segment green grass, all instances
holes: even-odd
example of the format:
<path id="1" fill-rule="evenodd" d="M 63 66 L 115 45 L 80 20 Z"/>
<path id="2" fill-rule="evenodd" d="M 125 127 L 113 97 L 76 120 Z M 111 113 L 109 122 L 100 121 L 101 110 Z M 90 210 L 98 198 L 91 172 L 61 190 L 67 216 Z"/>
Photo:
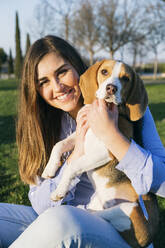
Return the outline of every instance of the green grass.
<path id="1" fill-rule="evenodd" d="M 147 84 L 146 87 L 149 99 L 149 103 L 150 109 L 154 118 L 158 132 L 164 145 L 165 145 L 165 84 Z"/>
<path id="2" fill-rule="evenodd" d="M 0 202 L 16 203 L 21 204 L 30 204 L 27 197 L 28 190 L 28 186 L 25 186 L 20 180 L 18 171 L 17 160 L 17 151 L 15 139 L 15 126 L 17 95 L 18 97 L 17 90 L 17 83 L 13 80 L 0 80 L 0 100 L 1 98 L 0 107 L 0 164 Z"/>
<path id="3" fill-rule="evenodd" d="M 152 84 L 146 84 L 146 87 L 149 98 L 149 103 L 150 109 L 154 118 L 158 132 L 165 147 L 165 84 L 159 83 L 159 81 L 156 82 L 158 83 Z M 160 210 L 160 230 L 158 234 L 154 243 L 156 248 L 164 248 L 165 246 L 165 199 L 158 197 L 159 206 Z"/>
<path id="4" fill-rule="evenodd" d="M 15 124 L 16 112 L 17 106 L 16 106 L 18 94 L 17 93 L 17 89 L 18 83 L 14 80 L 0 80 L 0 202 L 4 202 L 22 204 L 30 205 L 29 201 L 27 197 L 28 190 L 28 186 L 24 185 L 21 181 L 19 177 L 17 162 L 17 149 L 15 139 Z M 149 101 L 150 109 L 153 115 L 159 134 L 164 145 L 165 145 L 165 84 L 159 83 L 159 82 L 152 84 L 147 83 L 146 87 L 149 97 Z M 160 231 L 156 238 L 155 245 L 156 248 L 165 248 L 165 199 L 158 197 L 160 212 Z"/>

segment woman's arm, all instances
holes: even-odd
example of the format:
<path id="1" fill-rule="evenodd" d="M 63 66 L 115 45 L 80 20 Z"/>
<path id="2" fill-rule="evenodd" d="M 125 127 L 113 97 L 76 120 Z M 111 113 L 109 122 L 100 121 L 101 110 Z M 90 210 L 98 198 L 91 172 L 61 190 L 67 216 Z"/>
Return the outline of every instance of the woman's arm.
<path id="1" fill-rule="evenodd" d="M 68 202 L 74 198 L 74 195 L 77 183 L 80 181 L 78 177 L 73 180 L 68 193 L 65 198 L 59 201 L 55 202 L 51 200 L 51 194 L 56 188 L 59 182 L 62 175 L 63 169 L 65 168 L 66 164 L 66 163 L 61 167 L 60 171 L 57 176 L 51 179 L 38 179 L 38 184 L 36 185 L 31 185 L 30 188 L 28 196 L 30 201 L 33 208 L 37 213 L 37 214 L 41 214 L 43 212 L 47 209 L 58 205 L 64 204 Z"/>
<path id="2" fill-rule="evenodd" d="M 76 185 L 80 180 L 77 176 L 71 183 L 69 191 L 65 198 L 62 200 L 55 202 L 51 200 L 51 195 L 52 191 L 54 191 L 59 183 L 64 169 L 66 165 L 66 163 L 70 163 L 70 162 L 79 158 L 84 152 L 84 146 L 83 146 L 85 134 L 88 128 L 87 122 L 86 121 L 85 114 L 83 110 L 80 110 L 77 116 L 76 139 L 75 143 L 75 147 L 72 153 L 65 164 L 61 167 L 59 172 L 54 178 L 50 179 L 44 179 L 46 180 L 39 179 L 38 185 L 36 186 L 30 186 L 29 197 L 29 199 L 31 203 L 34 210 L 39 214 L 40 214 L 45 210 L 50 207 L 63 204 L 68 202 L 72 200 L 74 198 L 74 194 L 76 189 Z"/>
<path id="3" fill-rule="evenodd" d="M 165 150 L 156 129 L 154 121 L 150 112 L 149 108 L 147 108 L 146 112 L 142 120 L 142 140 L 144 149 L 142 148 L 133 141 L 132 142 L 127 153 L 117 166 L 117 168 L 125 173 L 130 179 L 134 187 L 138 194 L 145 194 L 150 191 L 159 195 L 165 198 Z"/>
<path id="4" fill-rule="evenodd" d="M 162 196 L 165 197 L 165 150 L 161 142 L 158 134 L 152 117 L 148 107 L 143 119 L 142 137 L 143 141 L 144 149 L 142 148 L 133 141 L 129 142 L 120 132 L 117 125 L 118 116 L 117 107 L 114 105 L 112 105 L 112 109 L 108 110 L 103 100 L 96 100 L 92 105 L 88 107 L 88 111 L 87 116 L 89 124 L 96 136 L 102 140 L 106 146 L 119 161 L 117 168 L 125 173 L 131 181 L 134 187 L 138 194 L 145 194 L 150 191 Z M 111 130 L 108 133 L 107 130 Z"/>

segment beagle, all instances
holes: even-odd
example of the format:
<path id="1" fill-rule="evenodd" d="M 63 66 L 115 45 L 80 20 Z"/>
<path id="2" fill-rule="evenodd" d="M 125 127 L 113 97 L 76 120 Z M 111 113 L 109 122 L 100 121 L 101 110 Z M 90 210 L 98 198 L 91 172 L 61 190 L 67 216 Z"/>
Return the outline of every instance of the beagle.
<path id="1" fill-rule="evenodd" d="M 67 192 L 72 179 L 86 171 L 93 185 L 95 192 L 88 206 L 88 210 L 97 211 L 100 216 L 110 222 L 119 232 L 131 247 L 145 247 L 151 243 L 158 227 L 158 210 L 156 198 L 153 194 L 149 194 L 142 196 L 143 200 L 148 216 L 144 216 L 143 212 L 140 205 L 140 197 L 135 191 L 130 181 L 125 174 L 115 168 L 118 163 L 117 159 L 108 151 L 103 143 L 93 133 L 91 129 L 87 130 L 84 145 L 84 155 L 74 162 L 67 164 L 60 182 L 55 191 L 51 194 L 51 198 L 56 201 L 64 197 Z M 111 60 L 102 60 L 90 67 L 80 78 L 80 87 L 84 100 L 84 104 L 91 104 L 96 97 L 103 99 L 108 103 L 113 103 L 118 105 L 119 113 L 118 125 L 121 132 L 129 139 L 140 140 L 140 129 L 141 131 L 140 121 L 144 114 L 148 103 L 148 97 L 142 81 L 138 75 L 133 70 L 130 66 L 119 61 Z M 60 159 L 63 152 L 73 149 L 75 140 L 75 133 L 64 140 L 57 143 L 54 147 L 51 154 L 50 159 L 42 175 L 45 178 L 54 176 L 60 164 Z M 133 127 L 136 120 L 136 129 Z"/>

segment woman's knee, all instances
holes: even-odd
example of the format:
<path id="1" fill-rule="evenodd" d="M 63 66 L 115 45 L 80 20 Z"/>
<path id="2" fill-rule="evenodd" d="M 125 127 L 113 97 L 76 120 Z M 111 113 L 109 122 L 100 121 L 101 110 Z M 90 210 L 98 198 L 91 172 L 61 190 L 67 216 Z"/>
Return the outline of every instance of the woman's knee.
<path id="1" fill-rule="evenodd" d="M 38 217 L 25 231 L 12 245 L 11 248 L 32 247 L 59 247 L 70 247 L 75 238 L 79 241 L 81 234 L 80 228 L 81 224 L 79 224 L 76 212 L 78 212 L 76 208 L 69 206 L 57 206 L 59 207 L 54 207 L 47 210 Z"/>
<path id="2" fill-rule="evenodd" d="M 49 228 L 50 232 L 52 230 L 53 234 L 56 229 L 56 233 L 58 233 L 58 238 L 59 236 L 63 237 L 66 236 L 70 234 L 76 233 L 76 234 L 80 233 L 82 228 L 82 224 L 80 221 L 79 215 L 77 212 L 77 208 L 71 206 L 67 206 L 63 205 L 61 206 L 50 208 L 38 217 L 37 221 L 40 223 L 42 222 L 43 223 L 45 227 Z"/>
<path id="3" fill-rule="evenodd" d="M 128 247 L 123 241 L 119 235 L 111 225 L 105 221 L 98 217 L 89 213 L 89 212 L 75 207 L 62 205 L 64 206 L 53 207 L 47 210 L 38 217 L 25 231 L 20 237 L 10 248 L 34 247 L 38 247 L 42 248 L 47 247 L 51 248 L 60 247 L 93 247 L 97 248 L 106 247 L 110 247 L 109 244 L 113 244 L 112 247 L 114 248 L 119 247 L 123 245 L 122 247 Z"/>

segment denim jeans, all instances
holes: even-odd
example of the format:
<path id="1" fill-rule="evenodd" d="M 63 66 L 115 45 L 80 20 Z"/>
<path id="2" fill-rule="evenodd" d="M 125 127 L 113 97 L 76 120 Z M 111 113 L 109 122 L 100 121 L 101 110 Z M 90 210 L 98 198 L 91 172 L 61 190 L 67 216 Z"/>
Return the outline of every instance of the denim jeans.
<path id="1" fill-rule="evenodd" d="M 114 228 L 112 225 L 96 215 L 89 213 L 89 212 L 75 207 L 62 205 L 64 206 L 59 206 L 48 209 L 37 218 L 20 236 L 9 248 L 74 248 L 117 248 L 121 247 L 124 248 L 130 248 Z"/>
<path id="2" fill-rule="evenodd" d="M 20 205 L 10 204 L 4 203 L 0 203 L 0 248 L 7 248 L 14 240 L 18 238 L 19 235 L 31 224 L 38 216 L 32 207 Z"/>
<path id="3" fill-rule="evenodd" d="M 70 206 L 60 206 L 51 208 L 47 210 L 39 216 L 35 212 L 31 207 L 4 203 L 0 203 L 0 248 L 8 248 L 6 247 L 15 248 L 120 248 L 118 247 L 126 248 L 130 248 L 121 237 L 111 224 L 107 222 L 95 214 L 91 214 L 84 210 Z"/>

